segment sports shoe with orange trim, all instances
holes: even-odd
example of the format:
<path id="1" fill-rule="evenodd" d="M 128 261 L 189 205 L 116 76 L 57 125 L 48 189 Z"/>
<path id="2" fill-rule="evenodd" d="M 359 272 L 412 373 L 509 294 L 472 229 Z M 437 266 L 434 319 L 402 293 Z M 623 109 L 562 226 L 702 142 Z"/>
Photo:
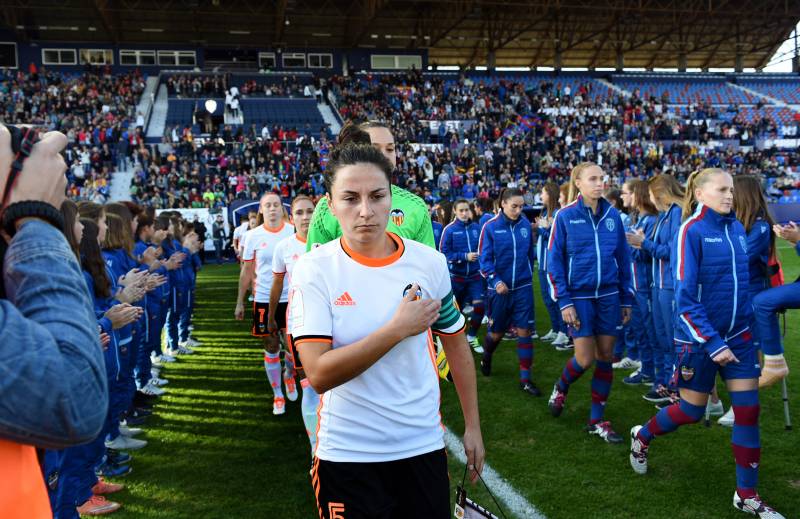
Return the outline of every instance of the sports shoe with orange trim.
<path id="1" fill-rule="evenodd" d="M 98 495 L 103 495 L 118 492 L 124 489 L 124 484 L 111 483 L 106 481 L 102 478 L 99 478 L 98 482 L 91 489 L 93 494 Z"/>
<path id="2" fill-rule="evenodd" d="M 107 501 L 105 497 L 96 495 L 92 495 L 90 499 L 77 508 L 79 515 L 84 516 L 97 516 L 112 513 L 118 510 L 121 506 L 120 504 L 112 501 Z"/>
<path id="3" fill-rule="evenodd" d="M 289 373 L 288 369 L 283 369 L 283 379 L 286 389 L 286 396 L 289 401 L 296 401 L 298 398 L 298 393 L 295 379 L 293 375 Z"/>
<path id="4" fill-rule="evenodd" d="M 273 415 L 281 415 L 285 413 L 285 399 L 281 397 L 275 397 L 273 403 Z"/>

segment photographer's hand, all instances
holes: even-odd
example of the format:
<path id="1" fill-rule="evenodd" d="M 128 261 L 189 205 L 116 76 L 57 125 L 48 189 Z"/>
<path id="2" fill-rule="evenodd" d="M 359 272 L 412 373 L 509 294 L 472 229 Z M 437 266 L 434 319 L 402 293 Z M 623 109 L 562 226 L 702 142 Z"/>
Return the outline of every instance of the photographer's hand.
<path id="1" fill-rule="evenodd" d="M 21 171 L 7 196 L 7 204 L 25 201 L 38 201 L 47 203 L 56 208 L 60 207 L 65 198 L 67 180 L 65 175 L 66 165 L 60 153 L 66 146 L 67 142 L 65 135 L 59 132 L 49 132 L 42 135 L 40 140 L 33 145 L 30 156 L 25 160 Z M 8 129 L 0 123 L 0 185 L 4 188 L 15 156 L 11 147 L 11 135 Z"/>

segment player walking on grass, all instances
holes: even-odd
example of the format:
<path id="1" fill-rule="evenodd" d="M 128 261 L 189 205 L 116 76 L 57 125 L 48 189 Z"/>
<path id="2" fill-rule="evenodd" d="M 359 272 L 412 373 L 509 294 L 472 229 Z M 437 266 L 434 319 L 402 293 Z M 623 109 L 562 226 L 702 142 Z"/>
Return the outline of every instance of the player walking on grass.
<path id="1" fill-rule="evenodd" d="M 440 396 L 431 330 L 442 338 L 465 419 L 464 447 L 473 482 L 483 468 L 484 452 L 479 422 L 474 365 L 463 331 L 466 322 L 455 304 L 445 257 L 434 249 L 386 231 L 392 204 L 389 161 L 372 146 L 350 144 L 333 150 L 326 178 L 329 209 L 340 225 L 342 238 L 318 247 L 299 259 L 292 273 L 292 336 L 310 383 L 321 394 L 317 443 L 311 476 L 321 519 L 348 517 L 419 517 L 444 519 L 450 516 L 448 472 L 439 411 Z"/>
<path id="2" fill-rule="evenodd" d="M 550 318 L 551 328 L 549 332 L 542 337 L 542 341 L 552 341 L 552 345 L 557 348 L 565 346 L 568 342 L 567 330 L 561 317 L 557 302 L 551 298 L 547 282 L 547 246 L 554 217 L 559 207 L 559 186 L 551 181 L 542 186 L 541 195 L 543 207 L 541 214 L 536 220 L 536 253 L 541 295 Z"/>
<path id="3" fill-rule="evenodd" d="M 458 199 L 453 205 L 453 213 L 456 217 L 444 227 L 439 247 L 440 252 L 447 258 L 451 281 L 459 308 L 464 308 L 468 304 L 473 307 L 466 339 L 477 353 L 484 353 L 476 336 L 484 315 L 484 303 L 485 281 L 480 273 L 479 264 L 478 244 L 480 233 L 479 225 L 472 221 L 468 200 Z"/>
<path id="4" fill-rule="evenodd" d="M 649 179 L 648 184 L 651 201 L 659 212 L 658 218 L 652 235 L 645 235 L 643 229 L 627 235 L 629 244 L 635 249 L 640 249 L 651 255 L 653 272 L 652 307 L 653 321 L 657 339 L 654 359 L 656 379 L 651 390 L 643 398 L 651 402 L 668 404 L 677 398 L 673 375 L 676 359 L 673 346 L 675 306 L 675 296 L 673 288 L 674 259 L 672 246 L 681 224 L 681 207 L 685 191 L 671 174 L 662 174 Z"/>
<path id="5" fill-rule="evenodd" d="M 288 338 L 291 334 L 290 323 L 290 310 L 282 314 L 278 314 L 280 296 L 291 283 L 291 274 L 295 264 L 306 251 L 307 233 L 314 210 L 314 204 L 309 197 L 301 195 L 293 199 L 291 206 L 292 219 L 296 232 L 278 243 L 272 257 L 272 269 L 273 275 L 268 316 L 268 329 L 271 334 L 285 333 L 287 338 L 287 356 L 291 356 L 291 363 L 287 362 L 286 370 L 294 366 L 296 371 L 301 371 L 301 367 L 296 365 L 296 359 Z M 304 376 L 300 382 L 302 389 L 301 412 L 313 452 L 316 440 L 316 414 L 319 397 Z M 287 393 L 296 393 L 294 378 L 296 373 L 287 373 L 283 374 L 287 385 Z"/>
<path id="6" fill-rule="evenodd" d="M 587 431 L 610 443 L 621 443 L 622 439 L 603 418 L 613 380 L 612 359 L 618 326 L 629 321 L 631 315 L 632 293 L 630 274 L 630 255 L 620 214 L 603 197 L 603 171 L 597 164 L 585 162 L 572 169 L 570 180 L 570 199 L 579 192 L 576 199 L 557 212 L 548 243 L 548 277 L 552 298 L 557 301 L 564 321 L 575 343 L 575 355 L 567 362 L 560 379 L 554 387 L 548 404 L 553 416 L 559 416 L 562 412 L 569 387 L 595 363 L 591 387 L 591 408 Z"/>
<path id="7" fill-rule="evenodd" d="M 421 198 L 393 184 L 391 190 L 392 207 L 390 211 L 390 219 L 386 228 L 399 236 L 413 240 L 436 249 L 431 216 L 427 206 Z M 340 130 L 337 141 L 339 146 L 354 143 L 371 145 L 380 151 L 389 161 L 394 172 L 397 160 L 394 137 L 389 127 L 380 122 L 370 121 L 359 125 L 349 122 Z M 329 242 L 341 236 L 341 228 L 339 222 L 331 213 L 328 206 L 329 202 L 328 197 L 322 197 L 317 204 L 309 229 L 307 244 L 307 251 L 315 246 Z M 449 367 L 443 350 L 439 350 L 437 358 L 441 378 L 448 379 Z"/>
<path id="8" fill-rule="evenodd" d="M 531 372 L 533 357 L 533 347 L 531 333 L 534 327 L 533 269 L 535 250 L 531 224 L 522 213 L 524 203 L 522 192 L 515 188 L 504 189 L 500 196 L 501 212 L 485 224 L 480 235 L 479 252 L 481 273 L 487 279 L 488 293 L 489 326 L 485 337 L 483 357 L 481 361 L 481 371 L 486 377 L 491 374 L 492 355 L 510 326 L 516 329 L 519 366 L 520 388 L 530 395 L 541 396 L 541 392 L 532 381 Z"/>
<path id="9" fill-rule="evenodd" d="M 279 335 L 268 330 L 268 319 L 271 288 L 273 283 L 272 261 L 275 250 L 279 242 L 294 235 L 294 227 L 284 221 L 284 212 L 281 200 L 277 194 L 271 192 L 263 195 L 260 201 L 259 218 L 264 223 L 245 233 L 242 259 L 244 264 L 241 270 L 235 315 L 236 320 L 242 320 L 244 316 L 244 298 L 248 287 L 252 285 L 254 300 L 252 318 L 253 322 L 252 335 L 263 339 L 264 353 L 264 364 L 268 379 L 273 391 L 273 414 L 280 415 L 285 413 L 285 400 L 282 388 L 282 374 Z M 286 375 L 292 375 L 292 380 L 285 380 L 289 399 L 296 400 L 297 394 L 293 377 L 294 368 L 290 365 L 291 359 L 286 356 L 287 366 Z M 284 287 L 280 295 L 275 316 L 285 316 L 288 299 L 288 287 Z"/>
<path id="10" fill-rule="evenodd" d="M 710 168 L 693 173 L 688 180 L 683 211 L 684 221 L 680 228 L 674 247 L 675 294 L 677 308 L 674 342 L 679 351 L 676 373 L 680 396 L 679 402 L 662 409 L 643 426 L 636 426 L 631 429 L 631 446 L 630 463 L 636 473 L 647 473 L 649 445 L 654 438 L 674 431 L 680 426 L 698 422 L 704 415 L 707 402 L 718 372 L 726 382 L 735 414 L 732 438 L 733 453 L 736 465 L 736 488 L 733 498 L 733 507 L 764 519 L 783 519 L 782 515 L 767 506 L 756 492 L 760 457 L 758 377 L 760 373 L 759 362 L 750 327 L 752 314 L 746 232 L 733 211 L 733 179 L 722 169 Z"/>
<path id="11" fill-rule="evenodd" d="M 632 260 L 631 267 L 632 271 L 631 276 L 634 292 L 635 303 L 632 314 L 631 326 L 640 356 L 640 368 L 622 381 L 628 385 L 640 385 L 652 386 L 655 378 L 654 345 L 656 337 L 652 313 L 652 258 L 644 249 L 634 249 L 631 254 Z M 656 220 L 657 210 L 650 200 L 647 182 L 637 179 L 630 179 L 623 185 L 623 199 L 627 200 L 635 216 L 631 230 L 635 235 L 639 229 L 644 236 L 652 235 Z"/>

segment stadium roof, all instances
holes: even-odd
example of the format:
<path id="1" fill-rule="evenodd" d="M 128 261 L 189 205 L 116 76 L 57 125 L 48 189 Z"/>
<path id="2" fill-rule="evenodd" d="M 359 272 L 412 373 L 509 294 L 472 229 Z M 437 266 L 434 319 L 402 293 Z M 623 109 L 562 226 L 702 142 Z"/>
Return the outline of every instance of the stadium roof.
<path id="1" fill-rule="evenodd" d="M 689 68 L 730 67 L 744 67 L 762 68 L 800 20 L 800 0 L 444 0 L 432 1 L 386 0 L 309 1 L 295 0 L 5 0 L 0 10 L 5 25 L 16 31 L 19 41 L 43 40 L 111 42 L 120 44 L 165 43 L 204 46 L 241 46 L 267 48 L 331 48 L 428 49 L 431 64 L 474 66 L 490 64 L 493 55 L 495 66 L 617 67 L 623 59 L 625 67 L 678 67 Z"/>

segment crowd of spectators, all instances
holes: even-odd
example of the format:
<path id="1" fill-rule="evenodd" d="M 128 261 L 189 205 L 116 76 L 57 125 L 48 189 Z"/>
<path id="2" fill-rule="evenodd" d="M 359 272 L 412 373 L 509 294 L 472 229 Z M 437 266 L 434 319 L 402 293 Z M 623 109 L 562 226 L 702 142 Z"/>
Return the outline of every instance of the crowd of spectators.
<path id="1" fill-rule="evenodd" d="M 68 144 L 64 153 L 68 168 L 68 193 L 71 198 L 105 203 L 108 198 L 111 175 L 115 170 L 126 167 L 133 150 L 143 145 L 144 116 L 135 113 L 135 107 L 145 87 L 144 77 L 137 73 L 123 74 L 112 74 L 110 68 L 92 68 L 77 74 L 64 74 L 43 69 L 26 72 L 18 71 L 0 72 L 0 121 L 9 124 L 33 124 L 49 130 L 59 130 L 67 136 Z"/>
<path id="2" fill-rule="evenodd" d="M 227 206 L 236 199 L 255 199 L 267 191 L 277 192 L 287 201 L 297 194 L 318 196 L 324 193 L 321 166 L 330 143 L 323 134 L 319 141 L 308 133 L 300 133 L 296 130 L 279 127 L 261 129 L 251 126 L 246 129 L 234 132 L 230 127 L 225 127 L 215 139 L 197 139 L 188 129 L 169 131 L 173 138 L 165 146 L 139 149 L 134 157 L 136 167 L 131 189 L 131 198 L 137 203 L 158 208 L 210 208 Z"/>
<path id="3" fill-rule="evenodd" d="M 590 78 L 580 82 L 477 79 L 466 76 L 432 76 L 413 71 L 389 75 L 333 77 L 327 80 L 343 119 L 382 120 L 390 125 L 398 147 L 397 183 L 436 203 L 440 198 L 496 196 L 503 187 L 514 186 L 533 193 L 544 180 L 562 181 L 574 165 L 585 160 L 596 161 L 607 171 L 609 184 L 618 184 L 627 177 L 645 177 L 668 170 L 681 179 L 700 166 L 721 166 L 736 174 L 754 173 L 781 178 L 780 185 L 797 187 L 798 154 L 793 151 L 759 150 L 751 145 L 758 136 L 775 136 L 776 122 L 766 117 L 744 117 L 735 106 L 717 107 L 700 103 L 681 107 L 668 106 L 655 97 L 625 97 Z M 145 85 L 141 74 L 113 75 L 107 67 L 70 75 L 43 70 L 29 73 L 7 72 L 0 77 L 1 118 L 10 123 L 25 121 L 63 131 L 68 137 L 67 159 L 70 197 L 103 203 L 108 200 L 110 176 L 116 169 L 132 167 L 135 173 L 130 192 L 135 202 L 166 208 L 222 206 L 237 198 L 253 198 L 268 190 L 292 196 L 301 193 L 318 196 L 323 192 L 321 179 L 330 137 L 326 129 L 242 126 L 222 128 L 209 139 L 202 139 L 188 127 L 167 127 L 162 145 L 145 145 L 142 133 L 144 118 L 134 110 Z M 237 87 L 243 98 L 254 95 L 301 96 L 320 90 L 314 79 L 289 75 L 261 80 L 249 77 Z M 188 97 L 221 96 L 228 90 L 231 77 L 223 74 L 177 75 L 165 78 L 171 96 Z"/>

